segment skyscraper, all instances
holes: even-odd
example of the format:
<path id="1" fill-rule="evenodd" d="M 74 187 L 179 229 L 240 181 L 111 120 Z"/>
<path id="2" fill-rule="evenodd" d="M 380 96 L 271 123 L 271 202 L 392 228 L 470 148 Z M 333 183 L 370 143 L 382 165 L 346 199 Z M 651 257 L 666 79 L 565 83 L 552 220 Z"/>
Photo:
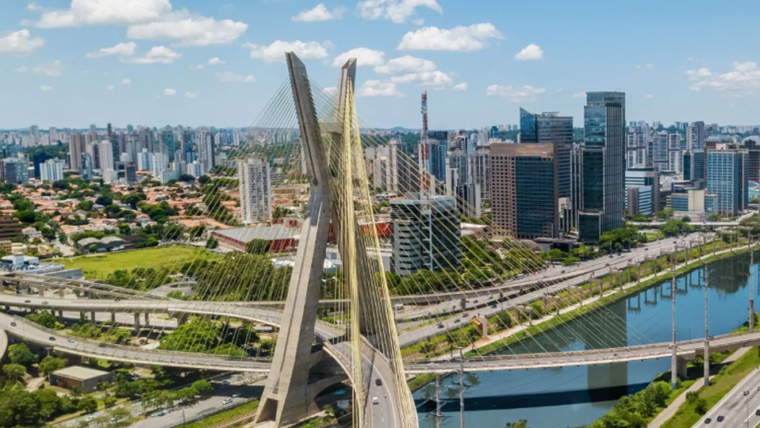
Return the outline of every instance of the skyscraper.
<path id="1" fill-rule="evenodd" d="M 213 135 L 209 132 L 204 130 L 199 133 L 198 143 L 199 161 L 203 164 L 204 173 L 209 173 L 214 168 L 215 164 L 214 152 Z"/>
<path id="2" fill-rule="evenodd" d="M 92 155 L 89 153 L 82 153 L 80 159 L 80 168 L 79 172 L 82 179 L 87 181 L 92 180 L 93 177 L 94 163 Z"/>
<path id="3" fill-rule="evenodd" d="M 745 170 L 748 154 L 746 149 L 733 148 L 725 144 L 718 144 L 716 148 L 707 151 L 707 192 L 718 196 L 718 208 L 714 211 L 730 215 L 734 215 L 748 206 L 748 180 Z"/>
<path id="4" fill-rule="evenodd" d="M 40 177 L 42 181 L 47 181 L 51 183 L 56 181 L 63 180 L 64 161 L 57 159 L 50 159 L 40 165 Z"/>
<path id="5" fill-rule="evenodd" d="M 686 133 L 686 140 L 687 150 L 703 150 L 705 147 L 706 136 L 705 129 L 705 123 L 702 121 L 692 122 L 688 127 Z"/>
<path id="6" fill-rule="evenodd" d="M 448 142 L 445 140 L 429 140 L 430 164 L 430 174 L 435 178 L 437 182 L 444 183 L 446 180 L 446 156 L 448 149 Z"/>
<path id="7" fill-rule="evenodd" d="M 507 235 L 520 239 L 532 239 L 540 237 L 559 237 L 559 187 L 558 144 L 548 143 L 518 144 L 495 143 L 491 145 L 491 165 L 492 185 L 491 194 L 493 221 Z"/>
<path id="8" fill-rule="evenodd" d="M 81 133 L 77 132 L 73 132 L 69 137 L 69 141 L 70 169 L 74 170 L 79 171 L 81 166 L 80 163 L 81 154 L 85 151 L 85 141 L 84 137 Z"/>
<path id="9" fill-rule="evenodd" d="M 114 159 L 113 151 L 113 147 L 110 141 L 105 140 L 100 142 L 98 146 L 99 154 L 100 168 L 102 172 L 109 171 L 113 171 Z"/>
<path id="10" fill-rule="evenodd" d="M 40 165 L 44 163 L 46 160 L 51 159 L 51 156 L 46 153 L 41 151 L 34 154 L 32 158 L 34 167 L 34 178 L 40 178 Z"/>
<path id="11" fill-rule="evenodd" d="M 33 146 L 38 144 L 40 140 L 39 128 L 37 125 L 33 125 L 31 126 L 30 127 L 30 134 L 32 138 L 33 142 Z"/>
<path id="12" fill-rule="evenodd" d="M 556 154 L 559 171 L 559 197 L 570 197 L 570 180 L 571 164 L 570 153 L 573 141 L 573 118 L 569 116 L 561 116 L 555 112 L 545 112 L 541 114 L 534 114 L 520 108 L 520 143 L 553 143 L 558 145 Z"/>
<path id="13" fill-rule="evenodd" d="M 4 177 L 7 183 L 12 184 L 24 184 L 28 183 L 28 163 L 21 159 L 17 158 L 8 158 L 2 160 Z"/>
<path id="14" fill-rule="evenodd" d="M 584 108 L 584 122 L 585 130 L 584 145 L 582 149 L 582 205 L 578 218 L 580 239 L 584 242 L 598 242 L 602 233 L 624 226 L 625 206 L 625 94 L 621 92 L 587 92 L 587 104 Z"/>
<path id="15" fill-rule="evenodd" d="M 271 219 L 272 194 L 271 183 L 270 168 L 267 161 L 256 157 L 247 157 L 249 158 L 237 161 L 237 166 L 239 182 L 241 214 L 243 223 L 247 224 L 267 221 Z"/>

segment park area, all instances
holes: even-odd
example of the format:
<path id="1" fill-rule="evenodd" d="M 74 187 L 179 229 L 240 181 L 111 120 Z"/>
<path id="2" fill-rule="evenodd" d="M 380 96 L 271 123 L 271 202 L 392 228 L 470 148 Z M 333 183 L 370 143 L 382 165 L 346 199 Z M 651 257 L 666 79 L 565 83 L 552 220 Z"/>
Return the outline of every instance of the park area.
<path id="1" fill-rule="evenodd" d="M 164 268 L 175 270 L 185 263 L 202 260 L 212 261 L 221 259 L 221 255 L 210 253 L 206 249 L 172 245 L 111 253 L 89 255 L 57 260 L 56 263 L 63 263 L 67 269 L 82 269 L 86 278 L 105 280 L 117 270 L 128 271 L 137 268 L 151 268 L 155 269 Z"/>

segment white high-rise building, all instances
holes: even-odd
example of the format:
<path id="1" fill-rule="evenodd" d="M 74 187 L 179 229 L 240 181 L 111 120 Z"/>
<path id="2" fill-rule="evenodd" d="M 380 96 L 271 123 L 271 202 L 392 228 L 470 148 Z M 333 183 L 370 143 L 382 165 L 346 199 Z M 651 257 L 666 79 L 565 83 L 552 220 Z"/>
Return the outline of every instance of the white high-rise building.
<path id="1" fill-rule="evenodd" d="M 98 144 L 100 167 L 101 171 L 106 171 L 113 170 L 114 160 L 113 150 L 113 146 L 110 141 L 104 140 Z"/>
<path id="2" fill-rule="evenodd" d="M 169 156 L 165 153 L 151 153 L 150 156 L 151 157 L 150 164 L 152 173 L 156 178 L 160 178 L 163 171 L 168 168 L 169 164 Z"/>
<path id="3" fill-rule="evenodd" d="M 49 130 L 49 145 L 53 145 L 57 144 L 58 139 L 58 135 L 57 130 L 55 127 L 50 127 Z"/>
<path id="4" fill-rule="evenodd" d="M 30 127 L 30 134 L 32 138 L 33 142 L 33 145 L 36 145 L 39 141 L 40 139 L 39 128 L 37 125 L 33 125 L 31 126 Z"/>
<path id="5" fill-rule="evenodd" d="M 204 174 L 203 167 L 201 163 L 197 161 L 193 161 L 195 162 L 187 163 L 186 166 L 186 174 L 192 175 L 193 176 L 197 178 L 203 175 Z"/>
<path id="6" fill-rule="evenodd" d="M 51 183 L 55 181 L 64 180 L 63 171 L 65 167 L 65 164 L 63 160 L 55 159 L 49 159 L 40 164 L 40 177 L 42 181 L 47 181 Z"/>
<path id="7" fill-rule="evenodd" d="M 368 172 L 372 174 L 372 186 L 375 188 L 381 188 L 388 192 L 398 193 L 398 157 L 397 140 L 393 139 L 386 145 L 374 147 L 368 147 L 365 151 L 365 160 Z"/>
<path id="8" fill-rule="evenodd" d="M 138 170 L 143 171 L 152 171 L 152 154 L 144 147 L 137 155 L 136 165 Z"/>
<path id="9" fill-rule="evenodd" d="M 246 224 L 267 221 L 271 219 L 271 210 L 272 196 L 270 170 L 268 162 L 256 157 L 250 157 L 244 160 L 239 160 L 237 164 L 239 180 L 240 196 L 240 204 L 242 211 L 242 221 Z"/>

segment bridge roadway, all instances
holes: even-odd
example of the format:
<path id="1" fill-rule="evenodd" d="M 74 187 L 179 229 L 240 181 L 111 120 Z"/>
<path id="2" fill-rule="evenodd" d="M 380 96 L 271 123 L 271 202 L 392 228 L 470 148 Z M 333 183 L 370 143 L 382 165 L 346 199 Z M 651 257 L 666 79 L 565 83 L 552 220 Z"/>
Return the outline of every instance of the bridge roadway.
<path id="1" fill-rule="evenodd" d="M 11 334 L 45 347 L 70 354 L 142 364 L 162 365 L 212 370 L 267 372 L 269 365 L 268 361 L 202 354 L 153 350 L 108 344 L 76 338 L 69 342 L 70 337 L 7 314 L 0 314 L 0 328 Z M 465 371 L 503 371 L 617 363 L 670 357 L 672 350 L 670 342 L 633 347 L 521 355 L 483 356 L 465 359 Z M 108 307 L 112 310 L 139 310 L 143 312 L 152 309 L 169 313 L 196 314 L 209 314 L 232 317 L 248 321 L 278 326 L 281 313 L 275 311 L 238 305 L 222 305 L 206 302 L 148 301 L 129 301 L 111 302 L 110 306 L 101 301 L 85 301 L 50 299 L 47 305 L 42 304 L 41 298 L 9 295 L 0 295 L 1 305 L 25 307 L 48 308 L 91 309 Z M 351 350 L 337 340 L 342 331 L 327 323 L 318 322 L 316 328 L 317 336 L 326 342 L 326 351 L 348 371 L 350 358 L 345 356 Z M 411 374 L 432 373 L 445 373 L 459 370 L 460 364 L 458 359 L 443 362 L 423 360 L 405 363 L 405 371 Z M 760 344 L 760 332 L 756 333 L 721 336 L 711 340 L 710 348 L 716 351 Z M 678 353 L 685 361 L 702 352 L 703 340 L 679 342 Z M 375 366 L 372 355 L 364 355 L 363 360 L 370 367 Z"/>

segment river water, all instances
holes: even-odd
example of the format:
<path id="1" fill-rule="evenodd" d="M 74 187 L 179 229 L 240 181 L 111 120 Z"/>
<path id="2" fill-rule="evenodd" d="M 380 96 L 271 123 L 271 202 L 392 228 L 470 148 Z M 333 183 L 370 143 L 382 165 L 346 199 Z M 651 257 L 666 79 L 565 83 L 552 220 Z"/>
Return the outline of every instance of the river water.
<path id="1" fill-rule="evenodd" d="M 621 396 L 632 394 L 644 388 L 659 374 L 670 369 L 670 359 L 655 360 L 584 367 L 465 374 L 465 421 L 468 428 L 503 428 L 506 423 L 524 419 L 530 428 L 557 428 L 584 427 L 606 414 Z M 671 341 L 672 319 L 671 282 L 667 281 L 652 286 L 534 337 L 501 349 L 496 353 L 503 354 L 565 351 L 641 345 Z M 741 326 L 748 318 L 750 256 L 745 254 L 710 264 L 709 309 L 710 335 L 723 335 Z M 678 277 L 676 288 L 676 320 L 678 340 L 704 338 L 704 267 Z M 442 427 L 459 428 L 459 374 L 442 377 L 443 414 Z M 430 407 L 419 406 L 418 411 L 421 428 L 436 428 L 436 422 Z M 435 396 L 434 383 L 414 392 L 418 403 Z M 752 267 L 756 284 L 758 276 L 758 263 Z M 757 283 L 754 292 L 758 295 Z"/>

